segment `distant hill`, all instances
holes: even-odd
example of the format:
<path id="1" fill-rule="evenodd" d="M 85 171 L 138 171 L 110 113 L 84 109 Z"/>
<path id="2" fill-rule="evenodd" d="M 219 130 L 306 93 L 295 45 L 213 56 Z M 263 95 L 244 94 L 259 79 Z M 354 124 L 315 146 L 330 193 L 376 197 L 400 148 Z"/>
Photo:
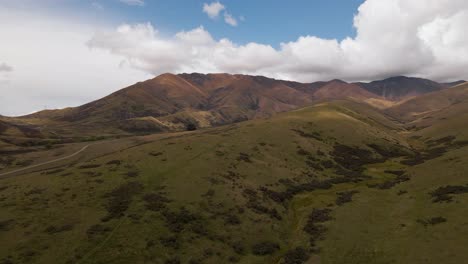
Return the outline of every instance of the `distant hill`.
<path id="1" fill-rule="evenodd" d="M 463 107 L 468 109 L 468 83 L 464 83 L 453 87 L 430 93 L 405 101 L 386 110 L 388 113 L 401 120 L 406 121 L 414 121 L 429 115 L 436 115 L 437 113 L 447 111 L 456 107 Z"/>
<path id="2" fill-rule="evenodd" d="M 394 101 L 398 101 L 421 95 L 432 92 L 436 91 L 463 83 L 465 81 L 459 81 L 451 83 L 439 83 L 426 79 L 417 78 L 401 76 L 397 76 L 399 77 L 394 77 L 383 80 L 375 81 L 368 83 L 356 83 L 356 84 L 370 92 L 380 96 L 388 100 Z"/>
<path id="3" fill-rule="evenodd" d="M 123 89 L 103 98 L 78 107 L 59 110 L 49 110 L 22 117 L 24 119 L 43 119 L 90 128 L 96 126 L 114 127 L 130 132 L 139 132 L 175 130 L 180 130 L 192 123 L 199 127 L 207 127 L 231 123 L 258 118 L 268 117 L 279 112 L 284 112 L 308 105 L 320 100 L 346 99 L 362 101 L 371 98 L 379 97 L 367 91 L 356 85 L 334 80 L 329 82 L 319 82 L 307 84 L 279 80 L 258 76 L 219 74 L 195 74 L 163 74 L 153 79 L 138 83 Z"/>
<path id="4" fill-rule="evenodd" d="M 41 133 L 66 136 L 75 134 L 84 135 L 95 135 L 97 130 L 99 134 L 146 133 L 185 130 L 187 126 L 194 125 L 199 128 L 215 126 L 253 119 L 269 117 L 277 113 L 288 111 L 320 102 L 338 100 L 349 100 L 368 104 L 380 109 L 387 108 L 401 101 L 443 89 L 459 83 L 439 83 L 424 79 L 405 77 L 396 77 L 369 83 L 349 83 L 339 80 L 333 80 L 325 82 L 303 83 L 273 79 L 261 76 L 222 74 L 201 74 L 197 73 L 176 75 L 167 73 L 146 81 L 137 83 L 98 100 L 76 107 L 57 110 L 48 110 L 17 118 L 22 123 L 29 123 L 41 126 Z"/>

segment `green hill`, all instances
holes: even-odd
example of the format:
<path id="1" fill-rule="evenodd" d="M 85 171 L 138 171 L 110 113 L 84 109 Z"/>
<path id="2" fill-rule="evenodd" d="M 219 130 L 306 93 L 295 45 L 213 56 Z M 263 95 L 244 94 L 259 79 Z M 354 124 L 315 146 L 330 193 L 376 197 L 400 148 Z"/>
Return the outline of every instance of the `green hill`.
<path id="1" fill-rule="evenodd" d="M 226 126 L 189 132 L 126 138 L 98 142 L 71 160 L 48 165 L 32 172 L 20 173 L 1 180 L 0 205 L 0 258 L 15 263 L 364 263 L 458 263 L 468 257 L 462 247 L 468 242 L 464 227 L 467 197 L 466 179 L 462 177 L 468 170 L 467 164 L 462 161 L 468 149 L 456 139 L 449 140 L 430 135 L 432 142 L 416 137 L 402 125 L 368 105 L 347 101 L 334 101 L 280 114 L 268 119 L 259 119 Z M 44 157 L 56 155 L 57 148 L 39 153 Z M 13 156 L 20 160 L 24 156 Z"/>

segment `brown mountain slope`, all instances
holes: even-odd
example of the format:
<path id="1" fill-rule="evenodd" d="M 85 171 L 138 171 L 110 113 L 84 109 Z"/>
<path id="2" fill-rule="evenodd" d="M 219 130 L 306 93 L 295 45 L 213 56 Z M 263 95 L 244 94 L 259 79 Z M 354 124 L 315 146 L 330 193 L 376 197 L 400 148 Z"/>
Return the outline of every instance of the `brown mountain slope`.
<path id="1" fill-rule="evenodd" d="M 468 83 L 463 84 L 442 90 L 430 93 L 405 101 L 386 110 L 388 114 L 392 115 L 396 118 L 407 122 L 425 118 L 429 115 L 434 115 L 438 112 L 440 112 L 458 105 L 467 105 L 468 101 Z"/>
<path id="2" fill-rule="evenodd" d="M 350 99 L 360 101 L 378 97 L 356 85 L 335 81 L 306 84 L 272 79 L 260 76 L 220 74 L 163 74 L 153 79 L 138 83 L 118 91 L 108 96 L 90 103 L 74 108 L 42 111 L 22 118 L 26 120 L 40 119 L 53 128 L 59 123 L 63 133 L 74 128 L 81 130 L 104 127 L 108 133 L 117 133 L 122 130 L 130 132 L 145 132 L 183 129 L 188 123 L 193 123 L 201 127 L 205 127 L 270 116 L 276 113 L 287 111 L 308 105 L 317 101 L 339 99 Z"/>
<path id="3" fill-rule="evenodd" d="M 317 90 L 314 94 L 316 99 L 324 100 L 343 99 L 354 99 L 359 101 L 363 101 L 367 99 L 374 98 L 380 98 L 375 94 L 371 93 L 355 84 L 351 84 L 344 82 L 340 80 L 333 80 Z"/>
<path id="4" fill-rule="evenodd" d="M 371 83 L 354 83 L 357 85 L 365 89 L 370 92 L 380 96 L 387 100 L 396 101 L 400 101 L 432 92 L 437 91 L 463 83 L 465 81 L 460 81 L 449 83 L 439 83 L 426 79 L 410 77 L 400 76 L 396 76 L 398 77 L 393 77 L 382 80 L 370 82 Z"/>

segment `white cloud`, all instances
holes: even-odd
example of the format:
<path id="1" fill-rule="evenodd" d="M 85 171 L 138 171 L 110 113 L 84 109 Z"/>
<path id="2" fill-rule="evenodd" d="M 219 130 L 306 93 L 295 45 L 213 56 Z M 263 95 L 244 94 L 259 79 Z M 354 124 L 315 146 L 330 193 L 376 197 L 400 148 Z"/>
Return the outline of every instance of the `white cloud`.
<path id="1" fill-rule="evenodd" d="M 219 2 L 213 2 L 209 4 L 208 3 L 204 3 L 203 8 L 203 12 L 207 14 L 211 19 L 214 19 L 218 17 L 221 11 L 225 10 L 225 6 L 223 5 Z"/>
<path id="2" fill-rule="evenodd" d="M 151 75 L 134 69 L 128 66 L 119 66 L 122 59 L 102 50 L 90 50 L 85 44 L 97 29 L 83 21 L 72 22 L 62 19 L 46 17 L 33 12 L 0 8 L 0 30 L 2 37 L 0 44 L 0 58 L 14 68 L 12 72 L 3 72 L 0 78 L 0 115 L 18 115 L 44 109 L 45 105 L 49 108 L 59 108 L 80 105 L 107 95 L 117 90 L 142 80 L 149 79 Z"/>
<path id="3" fill-rule="evenodd" d="M 144 0 L 119 0 L 119 1 L 128 5 L 137 6 L 144 6 L 145 4 Z"/>
<path id="4" fill-rule="evenodd" d="M 0 72 L 9 72 L 13 71 L 13 67 L 3 62 L 4 63 L 0 63 Z"/>
<path id="5" fill-rule="evenodd" d="M 237 27 L 238 23 L 236 19 L 230 14 L 227 12 L 225 12 L 224 15 L 224 19 L 226 23 L 230 25 L 235 27 L 236 25 Z"/>
<path id="6" fill-rule="evenodd" d="M 153 74 L 158 74 L 166 71 L 179 72 L 185 71 L 247 73 L 305 81 L 312 81 L 337 78 L 353 81 L 358 80 L 369 80 L 398 75 L 407 75 L 431 78 L 442 81 L 452 79 L 468 78 L 468 74 L 465 70 L 468 65 L 468 36 L 465 32 L 465 27 L 468 23 L 468 2 L 463 0 L 368 0 L 360 6 L 353 23 L 358 34 L 353 38 L 349 37 L 343 40 L 325 39 L 313 36 L 303 36 L 294 41 L 282 43 L 277 50 L 268 45 L 253 43 L 245 45 L 238 45 L 227 39 L 214 40 L 208 32 L 202 28 L 183 33 L 184 39 L 180 38 L 181 32 L 172 38 L 160 37 L 151 25 L 125 25 L 126 32 L 120 30 L 95 35 L 90 43 L 91 46 L 109 51 L 126 59 L 132 66 Z M 219 15 L 220 9 L 211 14 Z"/>

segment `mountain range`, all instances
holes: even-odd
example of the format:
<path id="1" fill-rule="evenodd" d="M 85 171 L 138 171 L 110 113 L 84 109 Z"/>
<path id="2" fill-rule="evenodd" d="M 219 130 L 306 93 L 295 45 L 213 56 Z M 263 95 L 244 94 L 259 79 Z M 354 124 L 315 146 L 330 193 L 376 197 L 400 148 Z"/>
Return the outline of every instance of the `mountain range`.
<path id="1" fill-rule="evenodd" d="M 147 133 L 184 130 L 190 123 L 199 128 L 223 125 L 253 119 L 269 117 L 277 113 L 288 111 L 320 102 L 344 99 L 368 104 L 381 109 L 386 109 L 425 94 L 442 90 L 465 82 L 461 81 L 450 83 L 439 83 L 425 79 L 405 77 L 401 76 L 368 83 L 349 83 L 339 80 L 333 80 L 325 82 L 303 83 L 279 80 L 258 76 L 222 74 L 182 74 L 176 75 L 167 73 L 143 82 L 137 83 L 98 100 L 80 106 L 57 110 L 46 110 L 25 116 L 12 118 L 0 117 L 0 135 L 6 136 L 11 135 L 37 138 L 44 137 L 74 137 L 78 130 L 80 135 L 93 135 L 97 133 L 104 136 L 121 134 Z"/>

